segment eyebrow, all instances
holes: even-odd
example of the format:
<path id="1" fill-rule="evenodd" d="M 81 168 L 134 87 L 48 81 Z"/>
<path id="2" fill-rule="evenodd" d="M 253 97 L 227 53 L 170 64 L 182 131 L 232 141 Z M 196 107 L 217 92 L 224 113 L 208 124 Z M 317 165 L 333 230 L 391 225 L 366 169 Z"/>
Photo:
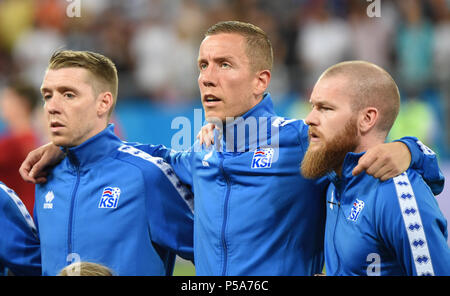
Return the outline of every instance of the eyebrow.
<path id="1" fill-rule="evenodd" d="M 67 86 L 59 86 L 55 88 L 57 89 L 56 90 L 61 93 L 68 91 L 71 91 L 75 93 L 78 93 L 78 90 L 73 87 Z M 42 94 L 46 92 L 52 92 L 52 89 L 45 87 L 41 87 L 40 91 L 41 93 Z"/>
<path id="2" fill-rule="evenodd" d="M 214 57 L 212 60 L 215 62 L 220 62 L 225 60 L 228 61 L 232 61 L 236 59 L 233 56 L 229 55 L 224 55 L 226 56 L 222 56 Z M 206 58 L 199 58 L 198 61 L 198 63 L 205 62 L 209 60 Z"/>
<path id="3" fill-rule="evenodd" d="M 309 103 L 317 106 L 321 106 L 328 105 L 334 107 L 335 107 L 335 104 L 332 103 L 323 99 L 319 98 L 315 99 L 315 102 L 312 102 L 312 99 L 309 100 Z"/>

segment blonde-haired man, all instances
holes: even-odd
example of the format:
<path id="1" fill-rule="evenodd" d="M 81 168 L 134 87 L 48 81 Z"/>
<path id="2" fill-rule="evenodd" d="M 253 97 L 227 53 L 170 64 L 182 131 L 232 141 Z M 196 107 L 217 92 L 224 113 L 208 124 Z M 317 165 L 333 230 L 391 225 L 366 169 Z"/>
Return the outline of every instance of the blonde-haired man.
<path id="1" fill-rule="evenodd" d="M 36 186 L 35 218 L 38 227 L 42 253 L 42 270 L 44 275 L 56 275 L 65 266 L 75 261 L 87 261 L 102 264 L 113 270 L 119 275 L 168 275 L 172 273 L 176 253 L 188 259 L 193 259 L 193 237 L 192 195 L 179 181 L 168 164 L 122 142 L 114 133 L 112 124 L 107 124 L 117 97 L 117 73 L 114 64 L 106 57 L 94 52 L 64 50 L 56 53 L 51 57 L 41 88 L 45 104 L 44 108 L 53 145 L 61 147 L 67 156 L 49 172 L 47 183 Z"/>
<path id="2" fill-rule="evenodd" d="M 137 147 L 168 161 L 181 181 L 192 186 L 195 196 L 195 262 L 197 275 L 310 275 L 321 272 L 323 267 L 324 201 L 323 197 L 328 183 L 325 179 L 307 180 L 300 174 L 299 167 L 308 143 L 308 127 L 303 121 L 283 118 L 276 115 L 270 94 L 265 92 L 270 82 L 272 61 L 272 47 L 266 33 L 257 26 L 237 21 L 225 21 L 213 25 L 206 33 L 199 49 L 198 62 L 199 75 L 198 82 L 206 119 L 223 127 L 216 136 L 215 147 L 206 147 L 199 142 L 195 142 L 191 150 L 184 152 L 174 152 L 162 146 L 142 145 Z M 377 158 L 367 158 L 359 168 L 372 170 L 379 177 L 400 172 L 408 167 L 412 156 L 402 143 L 391 143 L 372 149 Z M 22 176 L 27 180 L 40 182 L 38 173 L 44 165 L 51 163 L 42 149 L 29 156 L 22 166 Z M 411 153 L 415 160 L 425 161 L 422 152 Z M 252 122 L 255 129 L 246 129 L 248 123 Z M 386 156 L 396 155 L 385 162 Z M 233 138 L 235 134 L 244 136 Z"/>

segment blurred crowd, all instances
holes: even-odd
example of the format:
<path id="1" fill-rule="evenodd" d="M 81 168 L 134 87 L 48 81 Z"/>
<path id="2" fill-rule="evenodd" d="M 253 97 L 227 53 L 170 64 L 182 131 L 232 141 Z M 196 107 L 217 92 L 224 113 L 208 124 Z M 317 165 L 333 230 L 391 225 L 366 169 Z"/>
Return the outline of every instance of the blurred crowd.
<path id="1" fill-rule="evenodd" d="M 119 100 L 148 100 L 175 107 L 198 100 L 197 76 L 198 72 L 196 62 L 199 45 L 207 28 L 218 21 L 234 19 L 254 23 L 267 32 L 273 44 L 275 61 L 270 89 L 277 104 L 288 104 L 288 116 L 302 118 L 308 112 L 307 99 L 315 81 L 324 69 L 342 60 L 359 59 L 373 62 L 388 70 L 397 82 L 402 92 L 402 110 L 391 134 L 392 139 L 406 135 L 415 135 L 443 156 L 447 156 L 450 143 L 450 5 L 449 0 L 403 0 L 399 1 L 381 0 L 287 0 L 283 1 L 263 0 L 14 0 L 0 0 L 0 86 L 5 86 L 11 80 L 25 80 L 39 88 L 49 57 L 54 50 L 64 48 L 96 51 L 111 57 L 119 71 Z M 80 9 L 79 17 L 68 17 L 67 6 L 77 4 Z M 369 17 L 368 10 L 379 2 L 379 17 Z"/>

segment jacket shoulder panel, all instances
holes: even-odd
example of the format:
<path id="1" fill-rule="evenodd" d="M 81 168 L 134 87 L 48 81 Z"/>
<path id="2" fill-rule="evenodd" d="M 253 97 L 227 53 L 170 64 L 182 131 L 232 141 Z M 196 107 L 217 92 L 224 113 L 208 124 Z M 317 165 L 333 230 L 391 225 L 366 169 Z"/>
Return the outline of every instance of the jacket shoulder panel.
<path id="1" fill-rule="evenodd" d="M 118 149 L 119 152 L 116 159 L 126 161 L 134 165 L 143 171 L 144 175 L 148 173 L 155 177 L 159 176 L 164 177 L 170 182 L 177 192 L 183 199 L 193 211 L 193 199 L 192 194 L 188 188 L 182 184 L 182 183 L 176 175 L 171 165 L 166 162 L 160 157 L 155 157 L 141 150 L 129 145 L 123 144 Z"/>
<path id="2" fill-rule="evenodd" d="M 24 204 L 13 190 L 9 188 L 4 184 L 0 182 L 0 195 L 2 200 L 6 199 L 5 202 L 8 203 L 17 208 L 24 220 L 35 236 L 37 236 L 37 230 L 35 225 L 31 216 L 28 212 Z"/>

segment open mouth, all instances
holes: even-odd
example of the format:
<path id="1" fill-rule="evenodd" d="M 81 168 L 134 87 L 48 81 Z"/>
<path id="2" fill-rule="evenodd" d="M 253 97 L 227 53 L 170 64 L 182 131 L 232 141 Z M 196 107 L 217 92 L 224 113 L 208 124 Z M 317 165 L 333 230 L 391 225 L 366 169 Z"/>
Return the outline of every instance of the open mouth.
<path id="1" fill-rule="evenodd" d="M 320 140 L 320 135 L 317 131 L 313 130 L 310 129 L 309 132 L 309 137 L 311 142 L 316 142 Z"/>
<path id="2" fill-rule="evenodd" d="M 64 127 L 64 125 L 57 121 L 51 121 L 50 126 L 50 128 L 52 131 L 57 130 L 60 128 Z"/>
<path id="3" fill-rule="evenodd" d="M 220 102 L 221 100 L 221 99 L 216 97 L 213 95 L 205 95 L 203 99 L 204 102 L 207 103 L 211 103 Z"/>

